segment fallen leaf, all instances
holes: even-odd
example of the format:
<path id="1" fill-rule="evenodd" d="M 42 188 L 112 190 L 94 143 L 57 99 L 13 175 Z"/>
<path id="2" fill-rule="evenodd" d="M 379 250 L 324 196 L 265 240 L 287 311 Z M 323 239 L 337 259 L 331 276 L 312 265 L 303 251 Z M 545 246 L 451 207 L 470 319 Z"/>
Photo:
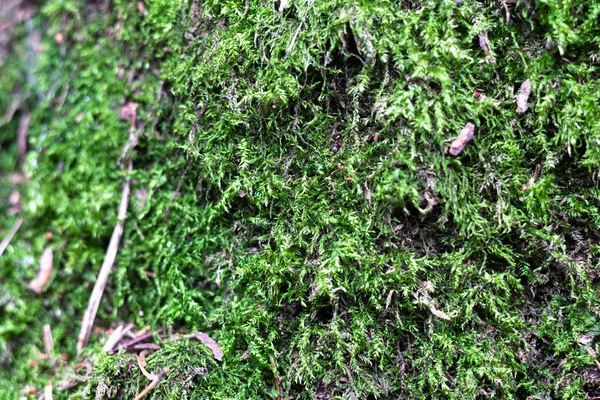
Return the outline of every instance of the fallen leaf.
<path id="1" fill-rule="evenodd" d="M 214 356 L 217 360 L 221 361 L 223 357 L 223 353 L 218 343 L 208 336 L 208 334 L 199 332 L 195 332 L 190 336 L 195 338 L 208 347 L 212 352 Z"/>
<path id="2" fill-rule="evenodd" d="M 85 114 L 81 112 L 79 113 L 78 113 L 75 119 L 75 122 L 78 124 L 84 119 L 85 115 Z"/>
<path id="3" fill-rule="evenodd" d="M 517 105 L 517 113 L 524 113 L 528 110 L 529 106 L 528 101 L 531 91 L 532 87 L 532 83 L 530 78 L 523 82 L 516 97 Z"/>
<path id="4" fill-rule="evenodd" d="M 456 156 L 460 154 L 463 150 L 467 143 L 473 138 L 474 134 L 474 128 L 475 128 L 473 124 L 469 122 L 465 126 L 461 131 L 459 135 L 453 142 L 450 147 L 449 152 L 451 155 Z"/>
<path id="5" fill-rule="evenodd" d="M 54 38 L 57 44 L 62 44 L 64 41 L 64 35 L 61 33 L 59 32 L 54 35 Z"/>
<path id="6" fill-rule="evenodd" d="M 36 278 L 30 282 L 29 287 L 34 293 L 40 294 L 43 288 L 49 281 L 53 271 L 53 252 L 51 248 L 47 247 L 43 252 L 39 259 L 40 269 Z"/>
<path id="7" fill-rule="evenodd" d="M 429 307 L 429 308 L 432 314 L 438 318 L 444 320 L 449 321 L 452 319 L 447 314 L 439 310 L 438 310 L 432 306 Z"/>

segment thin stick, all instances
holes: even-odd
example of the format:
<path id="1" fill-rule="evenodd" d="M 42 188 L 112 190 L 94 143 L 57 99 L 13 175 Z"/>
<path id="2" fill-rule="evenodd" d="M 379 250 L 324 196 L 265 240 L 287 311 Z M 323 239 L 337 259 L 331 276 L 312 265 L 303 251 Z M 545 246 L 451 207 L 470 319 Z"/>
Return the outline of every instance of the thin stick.
<path id="1" fill-rule="evenodd" d="M 134 398 L 134 400 L 138 400 L 142 399 L 145 395 L 149 393 L 151 389 L 155 387 L 157 385 L 161 378 L 168 374 L 170 370 L 169 369 L 168 367 L 164 367 L 158 375 L 156 375 L 154 380 L 152 380 L 150 384 L 141 392 Z"/>
<path id="2" fill-rule="evenodd" d="M 49 384 L 45 386 L 44 391 L 44 399 L 47 400 L 52 400 L 53 398 L 53 388 L 52 384 Z"/>
<path id="3" fill-rule="evenodd" d="M 47 355 L 50 357 L 53 350 L 53 339 L 50 325 L 46 323 L 43 327 L 43 341 L 45 350 Z"/>
<path id="4" fill-rule="evenodd" d="M 134 328 L 134 324 L 129 324 L 123 328 L 123 325 L 119 326 L 109 337 L 103 347 L 103 351 L 108 353 L 112 351 L 119 343 L 130 330 Z"/>
<path id="5" fill-rule="evenodd" d="M 4 239 L 0 243 L 0 256 L 1 256 L 20 227 L 23 221 L 23 219 L 22 218 L 18 218 L 13 226 Z"/>
<path id="6" fill-rule="evenodd" d="M 129 201 L 130 187 L 130 174 L 132 170 L 132 162 L 129 158 L 127 170 L 128 174 L 123 185 L 121 200 L 118 215 L 118 222 L 114 229 L 106 254 L 93 290 L 83 319 L 81 329 L 77 341 L 77 354 L 79 355 L 83 349 L 87 344 L 103 294 L 109 275 L 114 263 L 122 234 L 124 229 L 124 222 Z"/>
<path id="7" fill-rule="evenodd" d="M 148 372 L 145 368 L 146 363 L 145 358 L 144 356 L 136 354 L 135 356 L 140 370 L 150 381 L 153 381 L 157 379 L 157 376 Z"/>

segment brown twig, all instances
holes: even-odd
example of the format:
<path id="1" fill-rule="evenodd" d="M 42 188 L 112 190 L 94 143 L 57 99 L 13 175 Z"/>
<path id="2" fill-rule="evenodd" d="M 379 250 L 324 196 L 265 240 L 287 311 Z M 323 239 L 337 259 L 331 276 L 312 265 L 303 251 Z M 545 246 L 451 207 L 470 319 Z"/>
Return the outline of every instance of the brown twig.
<path id="1" fill-rule="evenodd" d="M 132 163 L 130 152 L 137 143 L 138 137 L 135 133 L 135 114 L 131 117 L 131 125 L 129 139 L 123 150 L 123 155 L 127 160 L 127 176 L 124 181 L 118 215 L 118 221 L 113 231 L 106 254 L 95 284 L 85 313 L 83 318 L 80 332 L 77 341 L 77 354 L 79 355 L 81 351 L 87 344 L 109 275 L 114 263 L 123 231 L 129 201 Z"/>
<path id="2" fill-rule="evenodd" d="M 161 378 L 165 376 L 169 373 L 170 369 L 168 367 L 164 367 L 158 375 L 152 375 L 154 378 L 148 386 L 133 399 L 135 400 L 139 400 L 141 399 L 147 394 L 157 385 Z M 146 371 L 144 370 L 140 365 L 140 370 Z M 144 374 L 148 377 L 149 373 L 148 375 Z"/>
<path id="3" fill-rule="evenodd" d="M 153 334 L 151 333 L 153 332 L 146 332 L 129 341 L 122 344 L 123 347 L 127 348 L 151 338 Z M 164 329 L 160 328 L 156 332 L 160 334 L 163 330 Z"/>
<path id="4" fill-rule="evenodd" d="M 43 341 L 46 354 L 50 357 L 53 349 L 53 339 L 50 325 L 46 323 L 43 327 Z"/>
<path id="5" fill-rule="evenodd" d="M 148 350 L 155 351 L 160 350 L 160 345 L 153 343 L 140 343 L 129 347 L 127 347 L 127 351 L 132 352 L 136 352 L 144 350 Z"/>
<path id="6" fill-rule="evenodd" d="M 129 324 L 123 328 L 123 325 L 120 326 L 111 334 L 103 347 L 103 351 L 108 353 L 112 351 L 129 331 L 134 328 L 135 324 Z"/>
<path id="7" fill-rule="evenodd" d="M 23 219 L 22 218 L 18 218 L 15 222 L 13 226 L 8 233 L 4 239 L 0 243 L 0 256 L 1 256 L 20 227 L 23 221 Z"/>

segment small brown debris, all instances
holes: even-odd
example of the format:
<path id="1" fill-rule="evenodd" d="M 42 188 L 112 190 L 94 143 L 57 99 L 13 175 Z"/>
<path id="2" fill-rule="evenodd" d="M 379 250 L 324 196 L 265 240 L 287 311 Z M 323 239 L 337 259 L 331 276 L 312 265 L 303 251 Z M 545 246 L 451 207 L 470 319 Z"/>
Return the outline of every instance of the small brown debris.
<path id="1" fill-rule="evenodd" d="M 125 327 L 121 324 L 109 337 L 103 347 L 103 351 L 108 353 L 112 351 L 116 347 L 126 334 L 134 328 L 134 324 L 129 324 Z"/>
<path id="2" fill-rule="evenodd" d="M 212 351 L 214 356 L 217 360 L 221 361 L 223 357 L 223 352 L 221 349 L 219 344 L 211 338 L 207 333 L 196 332 L 185 337 L 190 338 L 194 338 L 198 340 L 205 345 Z"/>
<path id="3" fill-rule="evenodd" d="M 127 348 L 128 352 L 139 352 L 145 350 L 151 351 L 155 351 L 160 350 L 161 346 L 157 344 L 153 343 L 141 343 L 134 345 Z"/>
<path id="4" fill-rule="evenodd" d="M 53 350 L 53 339 L 50 325 L 46 323 L 43 327 L 43 339 L 44 347 L 46 354 L 50 357 Z"/>
<path id="5" fill-rule="evenodd" d="M 130 122 L 132 130 L 134 128 L 136 123 L 137 117 L 137 111 L 139 107 L 139 104 L 134 102 L 129 102 L 122 106 L 120 110 L 121 114 L 121 119 L 125 120 Z"/>
<path id="6" fill-rule="evenodd" d="M 43 252 L 39 259 L 40 269 L 36 278 L 30 282 L 29 287 L 32 291 L 38 294 L 41 294 L 42 290 L 48 283 L 52 274 L 53 270 L 53 252 L 51 248 L 47 247 Z"/>
<path id="7" fill-rule="evenodd" d="M 78 124 L 84 119 L 85 115 L 85 114 L 81 112 L 79 113 L 78 113 L 75 119 L 75 122 Z"/>
<path id="8" fill-rule="evenodd" d="M 483 32 L 478 35 L 479 43 L 480 46 L 485 55 L 488 55 L 490 51 L 489 46 L 489 41 L 488 37 L 487 32 Z"/>
<path id="9" fill-rule="evenodd" d="M 465 126 L 461 131 L 459 135 L 453 142 L 450 147 L 449 152 L 451 155 L 456 156 L 460 154 L 463 150 L 467 143 L 473 138 L 474 134 L 474 125 L 470 122 L 465 125 Z"/>
<path id="10" fill-rule="evenodd" d="M 490 43 L 489 41 L 487 32 L 483 32 L 478 35 L 479 43 L 480 46 L 482 50 L 486 56 L 490 56 Z M 488 57 L 488 63 L 492 64 L 496 64 L 496 60 L 492 57 Z"/>
<path id="11" fill-rule="evenodd" d="M 61 44 L 64 42 L 64 35 L 61 33 L 59 32 L 54 35 L 54 40 L 55 38 L 56 43 L 60 45 Z"/>
<path id="12" fill-rule="evenodd" d="M 449 321 L 452 319 L 447 314 L 441 311 L 430 305 L 429 308 L 429 309 L 433 315 L 440 319 L 447 321 Z"/>
<path id="13" fill-rule="evenodd" d="M 21 391 L 21 395 L 22 394 L 30 396 L 34 396 L 36 395 L 38 391 L 37 387 L 29 385 L 28 385 Z"/>
<path id="14" fill-rule="evenodd" d="M 134 398 L 134 400 L 138 400 L 142 399 L 145 395 L 149 393 L 151 389 L 155 387 L 157 385 L 161 378 L 168 374 L 170 370 L 168 367 L 164 367 L 158 375 L 145 374 L 148 378 L 148 376 L 152 376 L 153 378 L 150 384 L 141 392 Z M 140 370 L 146 371 L 142 368 L 140 363 Z"/>
<path id="15" fill-rule="evenodd" d="M 541 164 L 536 164 L 535 170 L 533 175 L 528 182 L 528 187 L 532 187 L 535 182 L 539 176 L 541 171 Z"/>
<path id="16" fill-rule="evenodd" d="M 516 97 L 517 105 L 517 113 L 524 113 L 528 110 L 529 106 L 528 100 L 532 89 L 532 83 L 530 79 L 523 82 Z"/>
<path id="17" fill-rule="evenodd" d="M 325 55 L 324 62 L 324 66 L 328 66 L 332 61 L 331 55 L 329 51 L 327 51 Z"/>
<path id="18" fill-rule="evenodd" d="M 9 197 L 9 201 L 10 207 L 8 211 L 9 216 L 10 215 L 14 215 L 20 213 L 22 208 L 20 200 L 21 200 L 21 196 L 20 192 L 16 191 L 13 191 Z"/>
<path id="19" fill-rule="evenodd" d="M 144 15 L 148 14 L 147 13 L 146 7 L 142 1 L 138 1 L 137 4 L 137 6 L 138 12 Z"/>
<path id="20" fill-rule="evenodd" d="M 473 96 L 477 99 L 481 99 L 483 97 L 484 91 L 483 89 L 475 87 L 477 88 L 474 89 Z"/>
<path id="21" fill-rule="evenodd" d="M 583 345 L 586 345 L 592 342 L 593 341 L 595 336 L 592 334 L 582 334 L 584 335 L 580 335 L 578 339 L 578 342 Z"/>

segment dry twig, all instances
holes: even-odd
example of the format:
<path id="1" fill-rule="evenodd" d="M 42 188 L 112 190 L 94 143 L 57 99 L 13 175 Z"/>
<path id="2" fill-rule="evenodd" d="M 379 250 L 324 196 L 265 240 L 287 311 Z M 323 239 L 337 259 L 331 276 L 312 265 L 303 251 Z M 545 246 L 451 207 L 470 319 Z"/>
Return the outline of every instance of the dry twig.
<path id="1" fill-rule="evenodd" d="M 111 334 L 103 347 L 103 351 L 108 353 L 112 351 L 129 331 L 136 325 L 133 324 L 129 324 L 125 327 L 122 325 L 120 326 Z"/>
<path id="2" fill-rule="evenodd" d="M 151 379 L 151 383 L 141 392 L 133 400 L 140 400 L 154 388 L 162 378 L 168 374 L 170 370 L 167 366 L 163 368 L 158 375 L 149 374 L 144 368 L 140 362 L 140 358 L 138 355 L 138 364 L 143 374 L 149 379 Z"/>
<path id="3" fill-rule="evenodd" d="M 1 256 L 20 227 L 23 221 L 23 219 L 22 218 L 18 218 L 4 239 L 0 243 L 0 256 Z"/>
<path id="4" fill-rule="evenodd" d="M 43 341 L 46 354 L 50 357 L 53 349 L 53 339 L 50 325 L 46 323 L 43 327 Z"/>
<path id="5" fill-rule="evenodd" d="M 122 160 L 127 162 L 127 176 L 123 184 L 121 199 L 118 214 L 118 221 L 113 231 L 106 254 L 84 315 L 80 332 L 77 341 L 77 354 L 79 355 L 81 351 L 87 344 L 109 275 L 114 263 L 122 234 L 124 229 L 124 223 L 128 207 L 130 191 L 130 177 L 132 169 L 131 150 L 138 144 L 138 136 L 135 132 L 135 125 L 138 107 L 136 103 L 129 103 L 121 109 L 122 117 L 130 122 L 129 139 L 122 152 Z"/>
<path id="6" fill-rule="evenodd" d="M 89 337 L 109 275 L 114 263 L 122 234 L 124 229 L 124 222 L 126 215 L 128 205 L 130 190 L 130 174 L 132 170 L 132 161 L 129 159 L 127 171 L 128 175 L 124 182 L 118 216 L 118 222 L 114 228 L 106 254 L 93 290 L 83 319 L 81 329 L 77 341 L 77 354 L 79 355 L 88 342 Z"/>

